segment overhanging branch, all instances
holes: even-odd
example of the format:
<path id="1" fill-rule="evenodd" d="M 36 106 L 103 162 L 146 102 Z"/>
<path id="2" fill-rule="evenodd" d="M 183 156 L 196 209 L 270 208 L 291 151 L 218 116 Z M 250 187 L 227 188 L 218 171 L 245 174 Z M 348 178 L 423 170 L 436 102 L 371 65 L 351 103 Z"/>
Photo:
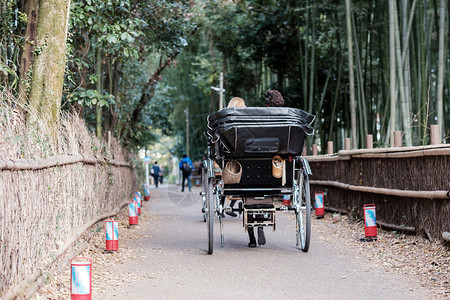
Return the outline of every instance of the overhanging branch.
<path id="1" fill-rule="evenodd" d="M 134 130 L 140 114 L 145 106 L 152 98 L 154 94 L 156 85 L 162 78 L 161 74 L 164 69 L 170 65 L 181 51 L 182 50 L 178 50 L 170 55 L 149 78 L 143 88 L 142 93 L 140 99 L 138 103 L 134 109 L 131 115 L 130 126 L 131 132 Z M 188 38 L 192 36 L 197 30 L 200 26 L 196 26 L 193 30 L 189 35 Z"/>

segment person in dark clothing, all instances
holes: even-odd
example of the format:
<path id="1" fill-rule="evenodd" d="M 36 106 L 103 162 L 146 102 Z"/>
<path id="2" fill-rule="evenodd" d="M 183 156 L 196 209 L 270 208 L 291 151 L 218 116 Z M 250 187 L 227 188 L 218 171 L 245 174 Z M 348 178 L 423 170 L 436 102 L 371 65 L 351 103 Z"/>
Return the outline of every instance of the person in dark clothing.
<path id="1" fill-rule="evenodd" d="M 190 158 L 186 155 L 188 154 L 183 154 L 183 158 L 180 162 L 179 167 L 182 172 L 182 192 L 184 192 L 185 185 L 185 181 L 187 180 L 189 189 L 190 192 L 191 190 L 191 181 L 190 179 L 191 173 L 194 167 L 192 162 Z"/>
<path id="2" fill-rule="evenodd" d="M 153 164 L 151 172 L 154 179 L 156 189 L 158 187 L 159 179 L 159 175 L 161 171 L 161 170 L 156 161 L 155 160 L 154 166 Z"/>
<path id="3" fill-rule="evenodd" d="M 237 197 L 231 197 L 227 198 L 230 200 L 230 206 L 232 210 L 235 204 L 238 200 L 241 200 L 241 198 Z M 230 212 L 226 212 L 226 214 L 233 217 L 237 217 L 237 214 L 231 210 Z"/>
<path id="4" fill-rule="evenodd" d="M 160 184 L 163 184 L 164 172 L 164 167 L 161 167 L 161 169 L 159 175 L 159 180 Z"/>

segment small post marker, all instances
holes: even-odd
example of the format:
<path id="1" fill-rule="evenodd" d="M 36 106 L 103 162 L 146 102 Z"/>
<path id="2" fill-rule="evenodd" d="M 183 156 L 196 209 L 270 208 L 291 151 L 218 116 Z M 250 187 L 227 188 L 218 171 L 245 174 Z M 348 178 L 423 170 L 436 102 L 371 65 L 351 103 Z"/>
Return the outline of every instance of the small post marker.
<path id="1" fill-rule="evenodd" d="M 140 192 L 136 192 L 134 196 L 134 201 L 136 201 L 138 205 L 137 207 L 138 211 L 138 215 L 141 215 L 141 212 L 142 200 Z"/>
<path id="2" fill-rule="evenodd" d="M 150 199 L 150 187 L 146 184 L 143 185 L 144 191 L 144 199 L 145 201 L 149 201 Z"/>
<path id="3" fill-rule="evenodd" d="M 83 257 L 76 257 L 71 260 L 71 300 L 92 300 L 92 263 L 91 259 Z"/>
<path id="4" fill-rule="evenodd" d="M 128 203 L 129 220 L 129 224 L 131 225 L 135 225 L 138 224 L 138 212 L 137 205 L 138 205 L 136 201 L 133 200 Z"/>
<path id="5" fill-rule="evenodd" d="M 367 241 L 369 242 L 377 239 L 377 235 L 376 214 L 376 208 L 374 204 L 367 204 L 363 206 L 364 217 L 365 233 L 365 239 L 359 239 L 362 241 Z"/>
<path id="6" fill-rule="evenodd" d="M 117 251 L 118 249 L 118 221 L 112 218 L 110 219 L 105 221 L 105 250 L 108 251 Z"/>
<path id="7" fill-rule="evenodd" d="M 290 195 L 283 195 L 283 205 L 287 207 L 288 207 L 292 206 L 290 205 L 291 199 Z"/>
<path id="8" fill-rule="evenodd" d="M 318 192 L 315 192 L 315 213 L 317 218 L 324 218 L 324 193 L 320 191 L 316 191 Z"/>

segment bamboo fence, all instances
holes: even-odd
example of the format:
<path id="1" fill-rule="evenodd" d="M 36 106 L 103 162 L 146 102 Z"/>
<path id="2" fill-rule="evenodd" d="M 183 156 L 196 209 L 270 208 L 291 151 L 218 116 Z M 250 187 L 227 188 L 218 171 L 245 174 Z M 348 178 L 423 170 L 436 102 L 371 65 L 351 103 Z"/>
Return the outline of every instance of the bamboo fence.
<path id="1" fill-rule="evenodd" d="M 375 204 L 377 209 L 377 221 L 380 226 L 395 230 L 404 229 L 404 231 L 423 233 L 431 238 L 441 238 L 443 233 L 450 231 L 450 164 L 450 145 L 434 145 L 432 146 L 408 147 L 349 150 L 341 150 L 336 154 L 307 157 L 313 173 L 310 178 L 311 192 L 322 191 L 326 193 L 326 206 L 332 211 L 349 213 L 352 219 L 357 220 L 362 218 L 362 208 L 364 204 Z"/>
<path id="2" fill-rule="evenodd" d="M 22 117 L 9 108 L 0 104 L 0 266 L 0 299 L 7 299 L 19 296 L 28 284 L 44 275 L 65 251 L 77 246 L 78 237 L 93 224 L 106 216 L 115 215 L 136 188 L 136 176 L 128 154 L 124 152 L 114 139 L 104 142 L 98 140 L 89 132 L 81 119 L 71 114 L 62 116 L 60 130 L 56 139 L 48 135 L 36 133 L 42 132 L 42 128 L 35 130 L 27 128 Z"/>

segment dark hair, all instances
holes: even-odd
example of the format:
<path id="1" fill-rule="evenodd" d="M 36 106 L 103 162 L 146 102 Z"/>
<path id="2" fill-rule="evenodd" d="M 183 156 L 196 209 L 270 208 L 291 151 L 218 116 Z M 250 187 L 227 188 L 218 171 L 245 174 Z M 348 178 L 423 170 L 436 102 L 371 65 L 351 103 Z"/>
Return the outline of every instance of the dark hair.
<path id="1" fill-rule="evenodd" d="M 268 90 L 265 95 L 265 102 L 266 106 L 271 107 L 279 107 L 284 105 L 284 100 L 280 92 L 276 90 Z"/>
<path id="2" fill-rule="evenodd" d="M 183 158 L 186 158 L 187 156 L 187 154 L 183 154 Z"/>
<path id="3" fill-rule="evenodd" d="M 157 164 L 157 162 L 156 160 L 154 164 Z"/>

